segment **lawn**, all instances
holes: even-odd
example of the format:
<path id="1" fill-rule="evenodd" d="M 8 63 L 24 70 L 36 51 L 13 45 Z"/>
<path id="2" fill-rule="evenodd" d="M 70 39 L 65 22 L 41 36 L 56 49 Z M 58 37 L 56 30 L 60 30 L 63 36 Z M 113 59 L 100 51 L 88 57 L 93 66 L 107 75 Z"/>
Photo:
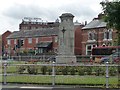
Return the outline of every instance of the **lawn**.
<path id="1" fill-rule="evenodd" d="M 106 78 L 103 76 L 87 76 L 89 75 L 84 76 L 74 75 L 76 76 L 68 75 L 57 75 L 55 78 L 55 84 L 58 85 L 76 85 L 91 86 L 101 86 L 99 87 L 103 86 L 102 87 L 104 86 L 106 82 Z M 37 76 L 33 75 L 34 76 L 30 75 L 19 76 L 15 75 L 17 76 L 7 76 L 7 83 L 11 83 L 26 84 L 32 84 L 47 85 L 52 85 L 52 76 L 38 75 Z M 109 83 L 112 88 L 113 86 L 116 87 L 118 83 L 118 78 L 114 76 L 115 77 L 110 77 L 109 79 Z"/>

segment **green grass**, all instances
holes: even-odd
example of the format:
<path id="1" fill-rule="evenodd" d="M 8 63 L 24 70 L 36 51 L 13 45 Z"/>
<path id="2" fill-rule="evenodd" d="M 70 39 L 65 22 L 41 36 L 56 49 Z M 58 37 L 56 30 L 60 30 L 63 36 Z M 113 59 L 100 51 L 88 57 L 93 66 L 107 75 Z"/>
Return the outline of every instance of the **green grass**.
<path id="1" fill-rule="evenodd" d="M 61 75 L 57 75 L 55 78 L 55 83 L 59 85 L 105 85 L 106 81 L 106 78 L 102 76 L 82 76 L 74 75 L 76 76 L 65 75 L 67 76 Z M 29 76 L 7 76 L 7 82 L 12 83 L 21 83 L 25 84 L 23 83 L 32 84 L 45 84 L 49 85 L 47 84 L 52 84 L 52 76 L 40 76 L 42 75 L 38 76 L 31 76 L 27 75 Z M 118 83 L 118 78 L 116 77 L 110 77 L 109 80 L 109 84 L 113 85 L 111 84 L 117 85 Z"/>

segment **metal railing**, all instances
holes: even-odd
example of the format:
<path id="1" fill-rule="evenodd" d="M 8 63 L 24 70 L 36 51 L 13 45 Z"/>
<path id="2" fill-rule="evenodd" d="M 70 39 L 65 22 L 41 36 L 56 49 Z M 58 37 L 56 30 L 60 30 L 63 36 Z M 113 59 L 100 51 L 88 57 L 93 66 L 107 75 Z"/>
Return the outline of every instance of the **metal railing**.
<path id="1" fill-rule="evenodd" d="M 85 86 L 89 87 L 95 85 L 93 86 L 98 87 L 100 84 L 100 87 L 105 88 L 109 88 L 114 87 L 114 88 L 119 88 L 120 83 L 119 82 L 118 76 L 119 72 L 118 71 L 119 65 L 115 64 L 109 64 L 108 62 L 104 64 L 99 64 L 87 63 L 76 63 L 62 64 L 58 64 L 54 62 L 40 63 L 42 62 L 34 63 L 34 65 L 32 61 L 32 63 L 28 63 L 24 62 L 20 64 L 19 62 L 17 63 L 12 63 L 4 62 L 2 67 L 3 69 L 2 73 L 3 77 L 3 81 L 2 81 L 5 86 L 8 83 L 14 83 L 23 84 L 27 83 L 29 84 L 32 82 L 26 82 L 29 81 L 29 77 L 37 77 L 38 79 L 38 81 L 36 82 L 33 80 L 32 79 L 33 83 L 32 84 L 42 84 L 55 86 L 56 85 L 70 85 Z M 95 78 L 95 76 L 97 81 L 101 80 L 101 82 L 97 84 L 98 83 L 94 83 L 95 80 L 94 80 L 90 82 L 86 81 L 86 82 L 79 78 L 82 78 L 86 80 L 88 80 L 85 78 L 91 78 L 91 80 Z M 83 71 L 85 75 L 75 74 L 79 72 L 80 73 L 78 69 L 80 68 L 82 74 L 82 68 L 83 68 L 87 69 Z M 39 78 L 42 82 L 42 78 L 46 77 L 44 78 L 48 77 L 48 81 L 47 81 L 44 83 L 39 82 Z M 38 70 L 40 67 L 41 71 L 42 72 L 36 73 L 34 72 L 36 67 Z M 95 69 L 97 69 L 97 74 L 104 73 L 102 76 L 96 75 L 95 73 Z M 24 79 L 25 76 L 26 78 L 27 76 L 28 80 L 21 82 L 22 80 L 21 81 L 22 77 Z M 113 67 L 115 68 L 115 72 L 113 72 L 108 68 L 110 68 Z M 16 79 L 17 80 L 11 80 L 12 76 L 17 78 Z M 116 74 L 112 76 L 109 75 L 111 71 L 112 73 Z M 23 72 L 20 72 L 19 69 L 24 69 Z M 33 73 L 30 73 L 30 70 L 27 69 L 31 69 L 31 72 L 33 69 Z M 18 78 L 15 76 L 22 76 Z M 89 71 L 90 68 L 92 68 L 93 69 Z M 77 80 L 81 80 L 82 83 L 80 83 L 80 81 Z M 102 71 L 104 72 L 100 72 L 100 70 Z M 114 85 L 113 82 L 115 83 Z M 71 80 L 69 80 L 70 78 Z M 68 81 L 72 81 L 70 82 Z M 113 86 L 115 85 L 115 87 Z M 68 69 L 70 70 L 67 70 Z M 102 70 L 103 69 L 105 70 Z M 11 70 L 13 71 L 10 71 Z M 72 82 L 73 81 L 73 84 Z"/>

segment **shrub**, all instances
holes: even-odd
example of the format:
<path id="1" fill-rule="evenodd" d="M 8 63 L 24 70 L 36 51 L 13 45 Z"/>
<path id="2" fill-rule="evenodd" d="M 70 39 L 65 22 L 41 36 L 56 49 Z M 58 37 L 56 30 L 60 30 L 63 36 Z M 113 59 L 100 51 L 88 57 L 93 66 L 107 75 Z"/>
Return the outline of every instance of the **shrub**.
<path id="1" fill-rule="evenodd" d="M 70 69 L 70 73 L 71 75 L 75 75 L 76 71 L 75 67 L 71 67 Z"/>
<path id="2" fill-rule="evenodd" d="M 56 75 L 60 75 L 61 68 L 60 67 L 56 67 L 55 69 Z"/>
<path id="3" fill-rule="evenodd" d="M 100 75 L 100 71 L 101 69 L 100 68 L 96 68 L 95 73 L 96 76 L 99 76 Z"/>
<path id="4" fill-rule="evenodd" d="M 47 70 L 49 75 L 52 75 L 52 67 L 49 67 L 48 70 Z"/>
<path id="5" fill-rule="evenodd" d="M 35 66 L 28 66 L 28 69 L 27 70 L 29 74 L 38 74 L 38 68 Z"/>
<path id="6" fill-rule="evenodd" d="M 117 69 L 115 67 L 111 67 L 110 66 L 109 71 L 110 76 L 115 76 L 117 73 Z"/>
<path id="7" fill-rule="evenodd" d="M 106 74 L 105 73 L 105 68 L 100 67 L 96 67 L 95 70 L 95 75 L 98 76 Z"/>
<path id="8" fill-rule="evenodd" d="M 80 67 L 82 68 L 79 68 L 78 73 L 80 75 L 84 75 L 85 74 L 84 69 L 84 67 Z"/>
<path id="9" fill-rule="evenodd" d="M 63 75 L 68 75 L 69 68 L 67 67 L 63 67 L 62 72 Z"/>
<path id="10" fill-rule="evenodd" d="M 21 74 L 26 70 L 26 67 L 24 66 L 19 66 L 18 69 L 18 73 Z"/>
<path id="11" fill-rule="evenodd" d="M 85 71 L 87 75 L 91 75 L 92 73 L 92 67 L 85 67 Z"/>
<path id="12" fill-rule="evenodd" d="M 47 71 L 47 66 L 42 66 L 41 69 L 42 74 L 45 75 L 46 75 Z"/>

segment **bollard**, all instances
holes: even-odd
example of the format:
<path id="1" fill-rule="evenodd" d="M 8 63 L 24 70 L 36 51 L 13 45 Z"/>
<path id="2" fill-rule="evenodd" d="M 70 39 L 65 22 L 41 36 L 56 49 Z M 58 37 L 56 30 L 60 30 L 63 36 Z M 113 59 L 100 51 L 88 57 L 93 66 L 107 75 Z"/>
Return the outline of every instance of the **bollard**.
<path id="1" fill-rule="evenodd" d="M 5 62 L 4 65 L 4 75 L 3 79 L 4 77 L 3 81 L 4 80 L 3 84 L 6 85 L 7 83 L 7 77 L 6 79 L 7 75 L 7 71 L 6 73 L 7 66 L 7 62 Z"/>
<path id="2" fill-rule="evenodd" d="M 55 83 L 55 65 L 54 67 L 55 62 L 53 60 L 52 67 L 52 84 L 54 87 Z"/>
<path id="3" fill-rule="evenodd" d="M 106 62 L 106 88 L 109 88 L 109 73 L 108 66 L 108 62 Z"/>

